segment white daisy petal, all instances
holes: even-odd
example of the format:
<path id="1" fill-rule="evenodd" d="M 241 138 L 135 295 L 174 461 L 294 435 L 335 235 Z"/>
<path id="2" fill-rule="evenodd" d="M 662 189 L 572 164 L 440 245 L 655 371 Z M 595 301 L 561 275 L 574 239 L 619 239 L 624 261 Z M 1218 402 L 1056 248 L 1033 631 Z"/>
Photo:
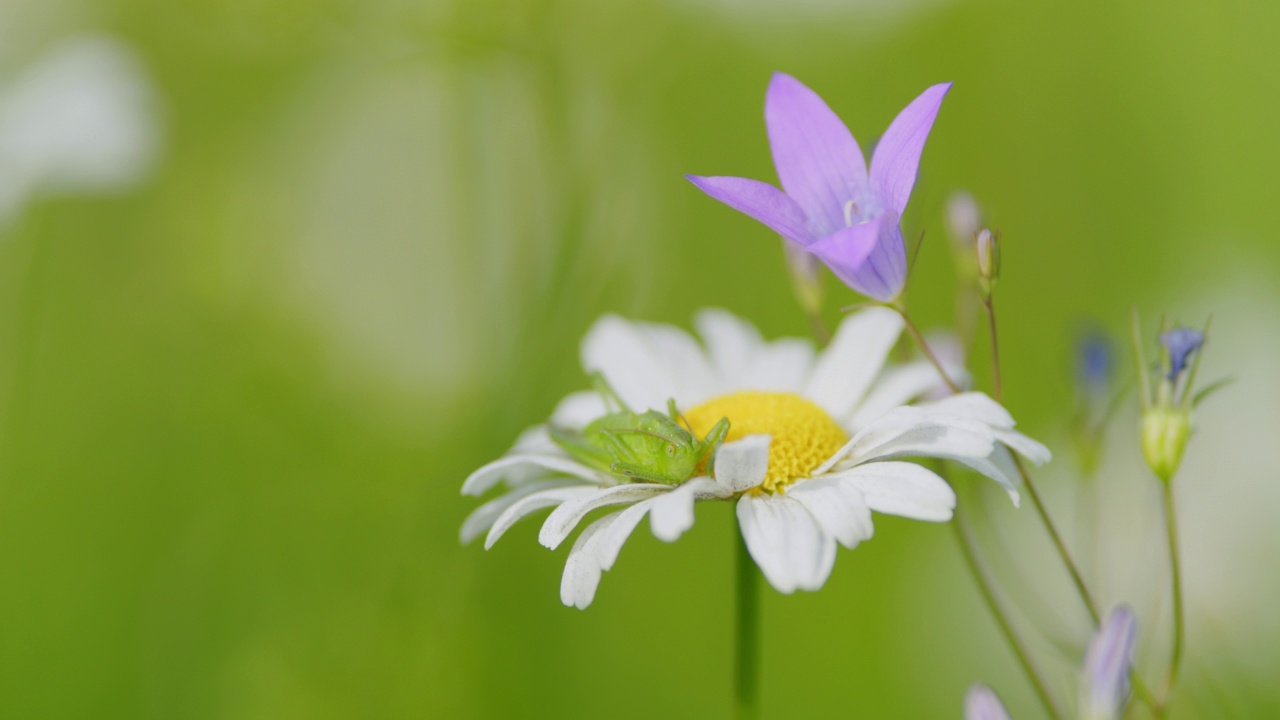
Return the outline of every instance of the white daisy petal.
<path id="1" fill-rule="evenodd" d="M 557 406 L 551 415 L 550 422 L 558 427 L 581 429 L 591 422 L 609 413 L 599 393 L 593 390 L 573 392 L 565 397 Z"/>
<path id="2" fill-rule="evenodd" d="M 506 455 L 555 455 L 561 452 L 551 439 L 546 425 L 536 425 L 525 430 L 518 438 Z"/>
<path id="3" fill-rule="evenodd" d="M 956 460 L 985 458 L 993 451 L 994 445 L 989 429 L 981 425 L 966 427 L 955 424 L 935 422 L 919 426 L 881 445 L 863 452 L 856 450 L 850 454 L 850 459 L 858 463 L 909 457 L 930 457 Z"/>
<path id="4" fill-rule="evenodd" d="M 723 444 L 717 451 L 714 461 L 715 480 L 730 494 L 738 493 L 758 486 L 766 477 L 768 466 L 768 449 L 772 438 L 768 435 L 752 435 L 733 442 Z"/>
<path id="5" fill-rule="evenodd" d="M 589 525 L 580 535 L 573 547 L 567 560 L 561 586 L 561 599 L 564 604 L 583 609 L 592 602 L 603 572 L 612 568 L 622 547 L 656 500 L 664 496 L 639 502 L 625 509 L 606 516 Z"/>
<path id="6" fill-rule="evenodd" d="M 718 309 L 703 309 L 695 315 L 694 324 L 703 340 L 712 363 L 719 375 L 720 391 L 749 385 L 751 370 L 765 344 L 757 329 L 748 322 L 724 310 Z"/>
<path id="7" fill-rule="evenodd" d="M 854 413 L 848 426 L 855 432 L 895 408 L 924 395 L 942 383 L 937 368 L 927 361 L 917 361 L 897 367 L 886 369 L 876 381 Z M 958 382 L 964 373 L 963 368 L 947 368 L 949 376 Z"/>
<path id="8" fill-rule="evenodd" d="M 646 502 L 649 506 L 651 529 L 654 536 L 665 542 L 674 542 L 694 524 L 694 505 L 697 500 L 726 497 L 730 494 L 712 479 L 699 477 L 689 480 L 671 491 L 660 495 Z"/>
<path id="9" fill-rule="evenodd" d="M 580 481 L 572 479 L 554 479 L 550 480 L 532 482 L 522 485 L 482 505 L 467 516 L 460 530 L 460 541 L 464 544 L 469 543 L 490 528 L 498 517 L 517 501 L 532 494 L 551 489 L 581 485 Z"/>
<path id="10" fill-rule="evenodd" d="M 1015 424 L 1014 419 L 1007 410 L 984 393 L 978 392 L 966 392 L 953 395 L 920 407 L 925 410 L 948 413 L 978 420 L 998 429 L 1012 429 Z"/>
<path id="11" fill-rule="evenodd" d="M 565 457 L 536 454 L 519 454 L 505 456 L 482 467 L 471 474 L 463 484 L 462 494 L 478 496 L 483 494 L 503 479 L 515 475 L 526 477 L 530 468 L 538 471 L 534 476 L 564 474 L 598 485 L 605 485 L 613 482 L 610 478 Z"/>
<path id="12" fill-rule="evenodd" d="M 540 491 L 519 499 L 500 514 L 490 528 L 485 541 L 485 550 L 490 549 L 505 532 L 520 519 L 535 511 L 560 504 L 570 500 L 592 496 L 599 491 L 595 486 L 578 485 Z"/>
<path id="13" fill-rule="evenodd" d="M 633 503 L 650 498 L 657 494 L 670 491 L 671 486 L 661 484 L 629 483 L 602 489 L 596 489 L 589 495 L 577 497 L 558 506 L 546 520 L 539 534 L 539 543 L 550 549 L 554 549 L 560 545 L 587 514 L 596 509 L 612 505 Z"/>
<path id="14" fill-rule="evenodd" d="M 588 372 L 602 372 L 615 392 L 636 412 L 665 408 L 668 399 L 674 398 L 681 407 L 700 401 L 715 377 L 702 350 L 691 336 L 679 329 L 669 326 L 627 321 L 611 314 L 596 321 L 584 339 L 581 351 L 583 368 Z"/>
<path id="15" fill-rule="evenodd" d="M 1052 453 L 1042 444 L 1018 432 L 1009 430 L 998 430 L 994 433 L 997 440 L 1026 458 L 1037 466 L 1042 465 L 1052 459 Z"/>
<path id="16" fill-rule="evenodd" d="M 640 522 L 652 507 L 653 502 L 656 498 L 639 502 L 614 514 L 617 519 L 604 531 L 598 534 L 593 544 L 593 552 L 601 569 L 607 571 L 611 569 L 616 561 L 622 547 Z"/>
<path id="17" fill-rule="evenodd" d="M 876 420 L 854 436 L 844 447 L 814 472 L 820 476 L 838 463 L 843 465 L 912 456 L 951 459 L 988 457 L 994 445 L 994 435 L 988 426 L 977 421 L 946 414 L 929 413 L 915 407 L 900 407 Z"/>
<path id="18" fill-rule="evenodd" d="M 804 387 L 810 375 L 814 357 L 813 347 L 808 341 L 792 338 L 783 338 L 767 344 L 757 355 L 747 378 L 737 389 L 773 392 L 792 392 L 799 393 Z"/>
<path id="19" fill-rule="evenodd" d="M 860 488 L 842 478 L 831 477 L 799 481 L 788 489 L 787 496 L 802 503 L 823 529 L 845 547 L 851 549 L 857 546 L 860 542 L 871 538 L 874 531 L 870 508 Z"/>
<path id="20" fill-rule="evenodd" d="M 875 511 L 919 520 L 939 522 L 950 520 L 956 505 L 956 495 L 946 481 L 928 469 L 914 463 L 902 462 L 876 462 L 857 466 L 836 476 L 844 483 L 859 490 L 870 508 Z"/>
<path id="21" fill-rule="evenodd" d="M 744 540 L 751 555 L 771 585 L 780 592 L 788 595 L 798 589 L 813 591 L 822 588 L 834 565 L 836 540 L 821 529 L 817 521 L 801 502 L 785 496 L 760 496 L 744 495 L 737 504 L 736 511 Z"/>
<path id="22" fill-rule="evenodd" d="M 580 534 L 568 555 L 562 577 L 560 592 L 563 604 L 584 610 L 592 602 L 603 572 L 594 552 L 595 539 L 618 519 L 621 513 L 614 513 L 592 523 Z"/>
<path id="23" fill-rule="evenodd" d="M 960 463 L 970 468 L 976 472 L 995 481 L 1006 491 L 1015 507 L 1020 507 L 1020 494 L 1018 488 L 1018 482 L 1019 474 L 1013 462 L 1012 455 L 1004 445 L 996 444 L 991 454 L 985 458 L 954 458 Z"/>
<path id="24" fill-rule="evenodd" d="M 842 322 L 831 342 L 815 363 L 813 372 L 802 394 L 820 405 L 836 418 L 848 418 L 880 370 L 902 330 L 903 321 L 897 313 L 886 308 L 876 307 L 853 313 Z"/>

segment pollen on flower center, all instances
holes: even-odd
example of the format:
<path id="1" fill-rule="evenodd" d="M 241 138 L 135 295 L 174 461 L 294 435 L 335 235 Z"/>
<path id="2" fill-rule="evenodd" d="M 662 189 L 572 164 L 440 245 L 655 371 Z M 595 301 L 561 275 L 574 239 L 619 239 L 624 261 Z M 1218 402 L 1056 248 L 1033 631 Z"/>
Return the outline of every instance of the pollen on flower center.
<path id="1" fill-rule="evenodd" d="M 820 406 L 793 393 L 744 391 L 717 398 L 685 411 L 684 415 L 697 437 L 703 437 L 719 419 L 727 417 L 731 425 L 726 441 L 733 441 L 750 435 L 765 434 L 772 436 L 767 473 L 761 487 L 768 492 L 776 492 L 798 479 L 805 478 L 840 449 L 849 439 L 847 434 Z"/>

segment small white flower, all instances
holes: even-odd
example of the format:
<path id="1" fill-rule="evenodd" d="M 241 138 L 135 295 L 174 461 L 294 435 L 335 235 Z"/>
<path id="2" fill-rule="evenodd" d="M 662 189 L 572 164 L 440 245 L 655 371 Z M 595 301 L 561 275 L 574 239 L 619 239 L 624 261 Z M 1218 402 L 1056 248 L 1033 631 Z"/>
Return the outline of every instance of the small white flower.
<path id="1" fill-rule="evenodd" d="M 971 687 L 966 696 L 965 703 L 965 720 L 1011 720 L 1009 715 L 996 693 L 988 686 L 979 684 Z"/>
<path id="2" fill-rule="evenodd" d="M 157 115 L 155 91 L 140 60 L 128 46 L 110 37 L 88 36 L 65 39 L 14 78 L 0 83 L 0 222 L 15 214 L 30 196 L 42 193 L 68 194 L 117 192 L 137 184 L 152 171 L 159 146 L 160 122 Z"/>
<path id="3" fill-rule="evenodd" d="M 1010 448 L 1038 464 L 1050 459 L 1048 449 L 1015 431 L 1010 414 L 982 393 L 964 393 L 926 404 L 906 406 L 940 384 L 936 369 L 922 361 L 885 368 L 886 357 L 902 331 L 902 321 L 891 309 L 871 308 L 848 316 L 825 351 L 815 354 L 811 343 L 791 338 L 766 343 L 752 325 L 721 310 L 703 310 L 694 320 L 703 343 L 678 328 L 605 316 L 588 332 L 581 351 L 584 370 L 601 373 L 623 401 L 637 411 L 663 408 L 673 399 L 696 437 L 702 438 L 720 418 L 729 418 L 731 431 L 712 462 L 711 477 L 695 477 L 679 485 L 629 482 L 573 460 L 551 440 L 545 425 L 529 429 L 506 456 L 475 471 L 463 485 L 463 494 L 481 495 L 502 482 L 508 491 L 478 508 L 462 525 L 464 543 L 487 531 L 486 549 L 519 519 L 539 509 L 555 507 L 538 536 L 543 546 L 557 548 L 590 511 L 609 506 L 628 506 L 591 523 L 581 534 L 569 554 L 561 586 L 562 602 L 582 609 L 591 603 L 602 572 L 611 568 L 625 540 L 647 514 L 655 537 L 671 543 L 693 524 L 695 501 L 737 499 L 737 514 L 748 549 L 770 583 L 782 593 L 820 589 L 832 570 L 837 543 L 850 549 L 873 534 L 871 511 L 936 522 L 950 520 L 957 499 L 949 485 L 930 470 L 902 458 L 935 457 L 959 462 L 999 482 L 1017 502 Z M 566 396 L 549 421 L 558 427 L 581 428 L 609 411 L 595 391 Z"/>

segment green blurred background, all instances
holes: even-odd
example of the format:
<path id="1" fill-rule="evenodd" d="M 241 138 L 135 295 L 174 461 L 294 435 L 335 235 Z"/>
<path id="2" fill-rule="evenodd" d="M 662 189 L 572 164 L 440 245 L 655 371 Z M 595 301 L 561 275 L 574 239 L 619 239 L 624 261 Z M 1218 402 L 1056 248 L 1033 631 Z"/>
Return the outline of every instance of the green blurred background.
<path id="1" fill-rule="evenodd" d="M 1218 589 L 1194 600 L 1187 678 L 1174 717 L 1277 717 L 1276 532 L 1258 507 L 1273 502 L 1277 341 L 1276 167 L 1280 166 L 1280 3 L 1074 2 L 595 0 L 412 2 L 405 0 L 0 0 L 0 83 L 72 33 L 107 32 L 134 48 L 155 86 L 164 130 L 153 175 L 127 193 L 33 197 L 0 230 L 0 716 L 87 718 L 729 717 L 732 533 L 728 506 L 700 507 L 696 528 L 673 546 L 638 531 L 586 612 L 561 607 L 557 590 L 564 557 L 536 544 L 537 522 L 522 523 L 491 551 L 458 545 L 458 525 L 477 502 L 458 493 L 462 480 L 583 383 L 576 343 L 602 311 L 687 325 L 696 307 L 724 305 L 774 334 L 804 334 L 774 235 L 692 189 L 684 172 L 774 178 L 761 115 L 770 72 L 786 70 L 819 91 L 867 145 L 929 83 L 955 81 L 930 141 L 905 228 L 928 233 L 910 295 L 915 314 L 929 326 L 949 321 L 954 285 L 941 208 L 955 187 L 974 192 L 1005 237 L 1000 290 L 1008 404 L 1029 433 L 1049 441 L 1060 457 L 1044 476 L 1057 507 L 1069 514 L 1075 476 L 1065 432 L 1072 399 L 1070 353 L 1082 317 L 1119 331 L 1135 302 L 1150 322 L 1165 309 L 1193 323 L 1214 311 L 1221 327 L 1205 373 L 1242 375 L 1204 416 L 1186 476 L 1189 560 L 1188 582 Z M 996 686 L 1019 718 L 1039 711 L 978 601 L 945 527 L 878 518 L 877 539 L 841 556 L 824 591 L 787 597 L 766 591 L 764 700 L 766 717 L 959 717 L 964 689 L 979 679 Z M 1064 699 L 1085 631 L 1078 609 L 1050 569 L 1038 601 L 1054 608 L 1075 647 L 1041 641 Z M 1145 524 L 1144 544 L 1106 546 L 1099 555 L 1156 598 L 1164 581 L 1156 525 Z M 962 501 L 984 502 L 1007 533 L 983 535 L 993 547 L 1026 528 L 993 489 L 975 485 Z M 1128 413 L 1110 453 L 1136 489 L 1143 487 Z M 1160 667 L 1159 625 L 1144 624 L 1145 666 Z M 856 297 L 828 277 L 830 317 Z M 1111 518 L 1125 528 L 1141 511 L 1122 507 Z"/>

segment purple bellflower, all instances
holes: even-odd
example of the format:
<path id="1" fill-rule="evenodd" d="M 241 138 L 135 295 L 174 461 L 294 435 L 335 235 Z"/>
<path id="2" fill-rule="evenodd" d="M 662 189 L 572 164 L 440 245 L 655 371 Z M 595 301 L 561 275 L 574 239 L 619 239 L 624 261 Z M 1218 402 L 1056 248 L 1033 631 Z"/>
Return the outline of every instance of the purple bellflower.
<path id="1" fill-rule="evenodd" d="M 1090 643 L 1085 657 L 1080 688 L 1079 713 L 1081 720 L 1116 720 L 1122 716 L 1130 692 L 1129 675 L 1136 641 L 1137 627 L 1136 618 L 1128 607 L 1121 605 L 1112 610 Z"/>
<path id="2" fill-rule="evenodd" d="M 782 190 L 764 182 L 744 178 L 687 176 L 689 180 L 712 197 L 756 219 L 825 263 L 840 279 L 856 291 L 885 303 L 897 297 L 905 285 L 907 262 L 900 221 L 914 185 L 923 148 L 950 82 L 930 87 L 898 114 L 877 144 L 869 168 L 853 135 L 819 96 L 790 75 L 774 73 L 765 101 L 765 119 L 772 155 Z"/>

